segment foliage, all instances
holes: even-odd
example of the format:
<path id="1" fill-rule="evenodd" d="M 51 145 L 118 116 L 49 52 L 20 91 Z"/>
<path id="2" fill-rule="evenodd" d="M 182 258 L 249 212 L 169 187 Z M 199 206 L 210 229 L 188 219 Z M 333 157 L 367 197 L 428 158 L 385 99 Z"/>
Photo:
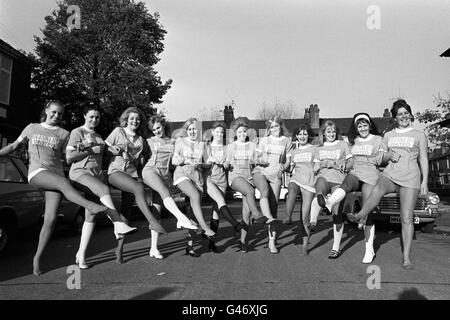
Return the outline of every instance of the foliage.
<path id="1" fill-rule="evenodd" d="M 257 119 L 265 120 L 273 116 L 278 116 L 284 119 L 289 119 L 300 118 L 303 116 L 300 111 L 296 106 L 294 101 L 290 100 L 282 102 L 278 101 L 276 98 L 275 101 L 272 105 L 268 105 L 265 101 L 262 105 L 256 116 Z"/>
<path id="2" fill-rule="evenodd" d="M 50 99 L 58 99 L 69 105 L 66 111 L 66 127 L 70 129 L 82 123 L 81 111 L 86 104 L 93 103 L 101 107 L 104 111 L 101 132 L 109 132 L 115 124 L 114 122 L 127 107 L 134 106 L 138 107 L 148 116 L 154 112 L 153 104 L 162 102 L 161 99 L 171 85 L 172 79 L 163 83 L 154 68 L 164 48 L 163 42 L 166 31 L 160 26 L 158 13 L 150 14 L 142 2 L 136 3 L 132 0 L 64 0 L 58 3 L 58 9 L 45 18 L 46 25 L 42 31 L 43 37 L 35 37 L 36 44 L 37 64 L 32 76 L 32 82 L 39 94 L 40 102 Z M 77 5 L 80 9 L 81 24 L 79 29 L 68 29 L 68 20 L 74 13 L 67 13 L 68 5 Z"/>
<path id="3" fill-rule="evenodd" d="M 450 128 L 445 126 L 441 126 L 440 122 L 445 120 L 450 119 L 450 93 L 447 93 L 447 97 L 445 98 L 440 95 L 435 98 L 434 102 L 436 105 L 434 109 L 426 109 L 425 111 L 421 112 L 415 114 L 416 119 L 420 122 L 425 124 L 432 123 L 425 130 L 426 133 L 430 142 L 430 148 L 437 148 L 450 147 Z"/>

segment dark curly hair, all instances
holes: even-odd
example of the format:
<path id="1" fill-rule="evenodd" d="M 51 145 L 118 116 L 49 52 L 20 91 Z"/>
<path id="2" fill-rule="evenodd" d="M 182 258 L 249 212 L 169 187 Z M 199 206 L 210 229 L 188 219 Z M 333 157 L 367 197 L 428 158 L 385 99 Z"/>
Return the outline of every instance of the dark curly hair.
<path id="1" fill-rule="evenodd" d="M 357 126 L 361 123 L 365 123 L 369 124 L 370 128 L 369 130 L 370 134 L 376 135 L 380 135 L 378 129 L 376 125 L 373 121 L 369 114 L 362 112 L 360 113 L 356 113 L 353 117 L 351 125 L 349 131 L 348 138 L 351 145 L 353 145 L 355 140 L 359 135 L 357 130 Z"/>

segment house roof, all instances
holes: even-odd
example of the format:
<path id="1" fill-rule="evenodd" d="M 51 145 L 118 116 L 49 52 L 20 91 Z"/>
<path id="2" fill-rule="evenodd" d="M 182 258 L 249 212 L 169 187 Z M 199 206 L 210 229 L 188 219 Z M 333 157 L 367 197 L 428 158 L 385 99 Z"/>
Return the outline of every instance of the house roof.
<path id="1" fill-rule="evenodd" d="M 21 52 L 17 50 L 10 45 L 4 41 L 0 39 L 0 52 L 2 52 L 11 57 L 22 61 L 28 64 L 32 65 L 32 63 L 30 59 L 25 55 Z"/>
<path id="2" fill-rule="evenodd" d="M 448 49 L 439 56 L 441 57 L 450 57 L 450 48 Z"/>
<path id="3" fill-rule="evenodd" d="M 353 118 L 321 118 L 319 122 L 321 126 L 326 120 L 330 120 L 336 123 L 336 125 L 340 130 L 343 135 L 347 135 L 349 131 L 352 119 Z M 291 135 L 295 130 L 295 129 L 301 125 L 310 123 L 310 119 L 300 118 L 295 119 L 286 119 L 284 123 L 287 130 Z M 384 117 L 380 117 L 378 118 L 372 118 L 378 129 L 380 133 L 386 129 L 394 124 L 394 120 L 392 118 Z M 249 127 L 258 130 L 266 128 L 266 120 L 254 120 L 248 119 Z M 206 130 L 210 129 L 216 121 L 201 121 L 202 132 L 206 132 Z M 171 131 L 174 132 L 174 130 L 179 129 L 183 126 L 184 122 L 180 122 L 170 122 Z M 317 134 L 319 130 L 313 130 L 313 132 Z"/>

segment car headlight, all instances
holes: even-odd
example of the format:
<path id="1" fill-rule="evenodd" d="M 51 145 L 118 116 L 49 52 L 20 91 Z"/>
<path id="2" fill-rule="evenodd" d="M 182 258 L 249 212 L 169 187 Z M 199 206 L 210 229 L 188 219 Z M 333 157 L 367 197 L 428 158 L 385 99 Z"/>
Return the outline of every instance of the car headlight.
<path id="1" fill-rule="evenodd" d="M 432 204 L 435 205 L 439 203 L 440 201 L 440 199 L 438 195 L 434 193 L 429 193 L 427 197 L 428 197 L 428 201 Z"/>

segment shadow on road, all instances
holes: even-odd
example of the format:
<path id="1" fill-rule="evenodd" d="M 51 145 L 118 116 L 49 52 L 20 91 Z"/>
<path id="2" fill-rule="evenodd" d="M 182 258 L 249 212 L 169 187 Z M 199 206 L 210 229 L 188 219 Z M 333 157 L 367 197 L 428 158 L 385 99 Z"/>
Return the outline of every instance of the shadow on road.
<path id="1" fill-rule="evenodd" d="M 420 294 L 417 288 L 411 288 L 403 290 L 398 296 L 398 299 L 401 300 L 428 300 L 424 295 Z"/>
<path id="2" fill-rule="evenodd" d="M 162 299 L 170 294 L 175 291 L 175 288 L 164 287 L 163 288 L 159 288 L 140 295 L 134 297 L 129 299 L 130 300 L 158 300 Z"/>

